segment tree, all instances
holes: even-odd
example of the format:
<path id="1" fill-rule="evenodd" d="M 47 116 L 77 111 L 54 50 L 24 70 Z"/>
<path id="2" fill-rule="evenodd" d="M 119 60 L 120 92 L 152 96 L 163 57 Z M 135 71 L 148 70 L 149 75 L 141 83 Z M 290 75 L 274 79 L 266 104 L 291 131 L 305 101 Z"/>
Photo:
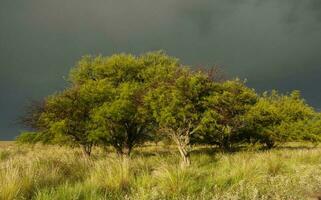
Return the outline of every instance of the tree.
<path id="1" fill-rule="evenodd" d="M 201 117 L 204 109 L 202 102 L 205 97 L 210 94 L 210 87 L 212 83 L 205 74 L 198 72 L 193 73 L 186 68 L 178 68 L 172 80 L 164 82 L 162 82 L 160 86 L 148 94 L 147 98 L 154 117 L 159 126 L 159 131 L 172 139 L 177 146 L 182 159 L 182 165 L 186 166 L 190 165 L 190 154 L 193 138 L 200 127 Z"/>
<path id="2" fill-rule="evenodd" d="M 42 126 L 39 120 L 41 113 L 44 112 L 45 102 L 43 101 L 31 101 L 26 107 L 24 112 L 23 115 L 18 118 L 18 123 L 22 125 L 26 128 L 35 131 L 40 131 L 42 128 Z"/>
<path id="3" fill-rule="evenodd" d="M 277 130 L 278 135 L 282 136 L 283 140 L 278 140 L 276 141 L 287 142 L 295 141 L 298 142 L 311 142 L 314 144 L 318 144 L 321 140 L 321 120 L 319 116 L 315 115 L 314 117 L 304 118 L 306 119 L 285 123 L 286 122 L 281 123 Z"/>
<path id="4" fill-rule="evenodd" d="M 272 91 L 271 93 L 265 93 L 260 97 L 258 102 L 250 109 L 245 118 L 248 124 L 247 130 L 246 131 L 254 141 L 258 141 L 264 144 L 269 148 L 273 148 L 277 142 L 281 143 L 289 141 L 293 141 L 305 138 L 306 131 L 300 132 L 294 131 L 294 129 L 302 129 L 306 130 L 307 126 L 301 126 L 307 123 L 305 122 L 312 120 L 316 114 L 312 107 L 308 106 L 305 102 L 301 97 L 299 91 L 294 91 L 288 95 L 284 95 L 280 94 L 276 91 Z"/>
<path id="5" fill-rule="evenodd" d="M 69 75 L 70 86 L 63 91 L 47 97 L 41 107 L 33 106 L 29 113 L 25 116 L 24 121 L 28 126 L 34 126 L 41 137 L 37 137 L 51 142 L 58 138 L 68 139 L 82 147 L 87 155 L 90 155 L 93 144 L 110 145 L 114 146 L 118 153 L 129 155 L 133 147 L 147 140 L 150 140 L 156 125 L 146 108 L 145 103 L 145 96 L 147 92 L 158 87 L 160 81 L 168 80 L 179 66 L 177 59 L 167 56 L 163 51 L 147 53 L 137 57 L 129 54 L 119 54 L 108 57 L 98 56 L 84 56 L 71 71 Z"/>
<path id="6" fill-rule="evenodd" d="M 214 145 L 218 145 L 222 149 L 226 150 L 230 150 L 233 144 L 242 140 L 243 139 L 239 137 L 242 129 L 245 127 L 246 123 L 243 118 L 243 117 L 247 112 L 255 103 L 257 99 L 257 96 L 254 90 L 246 87 L 242 81 L 237 79 L 233 81 L 226 81 L 222 83 L 216 83 L 214 91 L 211 95 L 206 98 L 205 105 L 206 110 L 203 115 L 201 123 L 202 137 L 203 143 Z"/>
<path id="7" fill-rule="evenodd" d="M 69 85 L 65 90 L 56 93 L 39 102 L 30 104 L 21 122 L 35 132 L 22 134 L 17 140 L 24 142 L 62 143 L 75 144 L 82 147 L 86 155 L 90 155 L 94 145 L 113 146 L 119 155 L 129 156 L 133 148 L 147 141 L 157 141 L 165 136 L 170 139 L 176 144 L 182 158 L 182 165 L 189 165 L 192 145 L 199 143 L 217 145 L 223 149 L 230 150 L 233 145 L 245 141 L 260 142 L 272 148 L 278 142 L 298 140 L 307 140 L 315 142 L 320 141 L 320 116 L 310 107 L 303 100 L 298 92 L 294 92 L 289 95 L 281 95 L 276 92 L 268 93 L 258 96 L 253 89 L 246 87 L 244 82 L 239 80 L 223 81 L 217 69 L 193 71 L 180 63 L 178 59 L 169 56 L 160 51 L 136 56 L 129 54 L 118 54 L 107 57 L 99 56 L 84 56 L 69 73 Z"/>
<path id="8" fill-rule="evenodd" d="M 98 138 L 102 138 L 114 147 L 119 155 L 124 155 L 129 156 L 133 148 L 151 138 L 153 129 L 153 123 L 150 118 L 149 113 L 144 106 L 143 97 L 145 87 L 143 85 L 138 83 L 124 83 L 115 89 L 112 99 L 109 101 L 104 102 L 102 106 L 96 108 L 93 112 L 93 118 L 98 127 L 93 134 Z"/>
<path id="9" fill-rule="evenodd" d="M 91 131 L 90 136 L 93 140 L 98 141 L 104 145 L 112 145 L 120 155 L 129 155 L 135 146 L 152 139 L 152 135 L 156 125 L 153 120 L 150 113 L 147 109 L 144 96 L 151 90 L 158 87 L 159 81 L 164 80 L 174 71 L 172 69 L 179 67 L 176 59 L 168 56 L 162 52 L 151 52 L 137 57 L 127 54 L 114 55 L 110 57 L 101 57 L 103 56 L 93 57 L 87 56 L 83 58 L 71 72 L 70 79 L 73 84 L 81 87 L 89 81 L 95 82 L 101 80 L 105 81 L 109 88 L 107 98 L 104 99 L 102 103 L 96 106 L 92 109 L 91 116 L 93 128 Z"/>
<path id="10" fill-rule="evenodd" d="M 71 139 L 75 143 L 80 145 L 83 149 L 85 154 L 89 156 L 91 153 L 92 148 L 96 141 L 91 138 L 92 123 L 91 114 L 92 109 L 101 104 L 109 97 L 109 86 L 104 80 L 94 81 L 91 80 L 81 85 L 73 85 L 62 92 L 53 95 L 46 98 L 45 111 L 40 115 L 40 120 L 46 127 L 45 131 L 54 137 L 58 135 L 62 135 Z"/>
<path id="11" fill-rule="evenodd" d="M 32 101 L 26 106 L 24 114 L 20 117 L 19 116 L 18 122 L 30 131 L 23 131 L 16 139 L 16 141 L 20 143 L 33 144 L 41 142 L 41 143 L 46 144 L 69 144 L 73 143 L 69 140 L 69 138 L 61 134 L 50 134 L 47 129 L 45 123 L 44 125 L 44 121 L 41 120 L 41 116 L 45 111 L 46 103 L 45 99 L 40 101 Z"/>

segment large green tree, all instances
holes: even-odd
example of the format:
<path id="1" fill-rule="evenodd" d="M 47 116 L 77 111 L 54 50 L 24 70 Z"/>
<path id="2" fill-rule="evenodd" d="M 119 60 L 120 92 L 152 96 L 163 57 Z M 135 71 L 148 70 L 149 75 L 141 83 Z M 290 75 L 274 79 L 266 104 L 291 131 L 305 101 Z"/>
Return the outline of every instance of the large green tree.
<path id="1" fill-rule="evenodd" d="M 90 155 L 93 145 L 112 145 L 119 155 L 129 155 L 134 147 L 147 141 L 155 141 L 166 136 L 176 144 L 182 158 L 182 165 L 189 165 L 192 145 L 199 143 L 217 145 L 223 149 L 229 149 L 235 144 L 245 141 L 260 142 L 272 147 L 278 142 L 305 140 L 316 142 L 320 141 L 320 117 L 300 96 L 298 92 L 294 92 L 288 95 L 281 95 L 276 92 L 268 93 L 258 96 L 253 89 L 247 87 L 243 81 L 235 80 L 220 82 L 215 79 L 219 74 L 203 71 L 194 71 L 180 63 L 178 59 L 169 56 L 160 51 L 136 56 L 129 54 L 117 54 L 109 57 L 97 56 L 84 56 L 69 73 L 69 84 L 67 88 L 48 97 L 39 103 L 31 104 L 21 122 L 36 132 L 22 134 L 18 139 L 23 142 L 69 143 L 81 146 L 86 155 Z"/>
<path id="2" fill-rule="evenodd" d="M 148 92 L 160 86 L 160 82 L 165 82 L 179 66 L 177 59 L 168 56 L 162 52 L 151 52 L 140 56 L 136 56 L 125 54 L 114 55 L 110 57 L 101 57 L 103 56 L 93 57 L 87 56 L 83 58 L 71 72 L 70 79 L 73 85 L 85 86 L 88 81 L 95 82 L 100 81 L 104 81 L 108 89 L 106 91 L 107 94 L 104 99 L 94 106 L 90 113 L 91 125 L 90 138 L 103 144 L 112 145 L 120 155 L 129 155 L 131 151 L 135 146 L 152 139 L 156 124 L 151 115 L 151 113 L 146 105 L 145 97 Z"/>
<path id="3" fill-rule="evenodd" d="M 96 144 L 111 145 L 121 154 L 125 154 L 129 155 L 133 147 L 151 138 L 156 126 L 156 124 L 147 108 L 145 101 L 145 96 L 149 91 L 159 87 L 161 82 L 168 82 L 180 66 L 178 60 L 167 55 L 163 51 L 146 53 L 140 56 L 135 56 L 128 54 L 119 54 L 108 57 L 98 56 L 84 56 L 71 71 L 69 77 L 69 86 L 64 91 L 56 93 L 46 98 L 43 105 L 39 106 L 33 106 L 30 113 L 24 119 L 24 123 L 36 128 L 37 134 L 37 138 L 32 134 L 24 134 L 21 140 L 26 141 L 27 136 L 33 140 L 40 138 L 52 141 L 57 138 L 62 138 L 67 139 L 83 147 L 85 154 L 90 155 L 92 146 Z"/>

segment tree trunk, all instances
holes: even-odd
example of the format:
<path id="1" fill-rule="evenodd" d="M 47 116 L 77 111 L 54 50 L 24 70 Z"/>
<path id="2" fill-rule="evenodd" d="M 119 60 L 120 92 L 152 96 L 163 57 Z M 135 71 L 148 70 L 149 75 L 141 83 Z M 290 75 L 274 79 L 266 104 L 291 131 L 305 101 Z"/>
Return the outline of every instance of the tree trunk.
<path id="1" fill-rule="evenodd" d="M 271 148 L 275 147 L 275 142 L 272 140 L 267 140 L 265 143 L 268 149 L 273 149 Z"/>
<path id="2" fill-rule="evenodd" d="M 190 154 L 188 150 L 186 150 L 188 149 L 183 147 L 185 146 L 178 146 L 178 147 L 182 160 L 181 166 L 184 167 L 190 166 L 191 165 Z"/>
<path id="3" fill-rule="evenodd" d="M 230 136 L 224 136 L 222 139 L 220 144 L 219 145 L 220 149 L 225 152 L 231 152 L 232 150 L 232 145 Z"/>
<path id="4" fill-rule="evenodd" d="M 132 148 L 127 146 L 125 146 L 122 150 L 123 155 L 124 155 L 128 157 L 130 156 Z"/>
<path id="5" fill-rule="evenodd" d="M 123 157 L 130 157 L 131 152 L 132 148 L 130 147 L 122 147 L 118 148 L 115 148 L 118 156 Z"/>
<path id="6" fill-rule="evenodd" d="M 184 167 L 190 166 L 191 165 L 190 154 L 190 138 L 188 133 L 187 133 L 183 135 L 182 134 L 178 135 L 173 134 L 173 138 L 177 146 L 181 156 L 182 160 L 181 166 Z"/>
<path id="7" fill-rule="evenodd" d="M 92 144 L 84 144 L 86 145 L 82 145 L 83 152 L 86 157 L 90 157 L 91 156 L 92 148 Z"/>
<path id="8" fill-rule="evenodd" d="M 230 142 L 228 140 L 224 140 L 221 146 L 221 149 L 226 152 L 230 152 L 232 149 Z"/>

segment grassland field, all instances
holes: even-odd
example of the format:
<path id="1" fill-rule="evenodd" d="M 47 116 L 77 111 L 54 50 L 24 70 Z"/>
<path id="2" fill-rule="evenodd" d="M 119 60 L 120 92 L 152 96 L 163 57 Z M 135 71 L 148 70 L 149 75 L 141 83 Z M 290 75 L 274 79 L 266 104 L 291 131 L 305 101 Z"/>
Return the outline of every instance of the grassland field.
<path id="1" fill-rule="evenodd" d="M 0 200 L 20 200 L 24 199 L 41 200 L 96 200 L 110 199 L 147 200 L 174 199 L 205 200 L 226 199 L 230 200 L 261 199 L 269 200 L 278 199 L 300 200 L 305 199 L 317 199 L 321 191 L 321 148 L 305 144 L 288 144 L 272 150 L 260 150 L 254 146 L 232 153 L 223 153 L 204 147 L 196 147 L 191 155 L 192 163 L 191 167 L 181 168 L 179 155 L 174 147 L 161 145 L 157 146 L 150 145 L 135 149 L 130 159 L 120 158 L 110 149 L 95 148 L 91 159 L 84 157 L 80 149 L 75 149 L 67 147 L 35 145 L 34 146 L 20 145 L 10 142 L 0 142 Z"/>

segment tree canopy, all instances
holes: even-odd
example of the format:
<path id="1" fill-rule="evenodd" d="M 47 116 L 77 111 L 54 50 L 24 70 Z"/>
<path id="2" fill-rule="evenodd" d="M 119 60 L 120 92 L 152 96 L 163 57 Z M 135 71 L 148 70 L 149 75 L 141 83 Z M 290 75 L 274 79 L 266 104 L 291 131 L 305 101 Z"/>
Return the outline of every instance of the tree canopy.
<path id="1" fill-rule="evenodd" d="M 17 140 L 21 142 L 32 143 L 40 142 L 47 143 L 60 143 L 77 145 L 82 147 L 86 155 L 90 155 L 92 147 L 96 145 L 112 146 L 119 155 L 130 155 L 133 148 L 145 142 L 168 138 L 176 145 L 182 157 L 183 165 L 190 165 L 189 155 L 193 145 L 198 144 L 205 144 L 218 147 L 224 150 L 230 150 L 233 146 L 243 143 L 250 143 L 259 142 L 270 148 L 279 143 L 290 141 L 304 141 L 319 142 L 321 138 L 321 115 L 305 102 L 297 91 L 287 94 L 281 94 L 275 91 L 259 94 L 253 89 L 247 87 L 245 82 L 238 79 L 219 81 L 220 74 L 204 70 L 196 70 L 179 62 L 179 60 L 169 56 L 161 51 L 136 56 L 129 54 L 118 54 L 107 57 L 101 56 L 84 56 L 70 72 L 68 80 L 70 85 L 62 91 L 54 93 L 41 101 L 31 104 L 20 121 L 34 132 L 24 132 Z"/>
<path id="2" fill-rule="evenodd" d="M 317 123 L 316 116 L 318 115 L 313 108 L 306 104 L 306 103 L 301 97 L 299 91 L 294 91 L 287 95 L 280 94 L 276 91 L 272 91 L 271 93 L 264 93 L 255 105 L 251 107 L 245 118 L 245 119 L 248 124 L 248 130 L 249 132 L 255 140 L 265 144 L 270 148 L 274 146 L 278 142 L 282 142 L 302 140 L 310 140 L 317 141 L 320 136 L 320 130 L 311 132 L 307 131 Z"/>

